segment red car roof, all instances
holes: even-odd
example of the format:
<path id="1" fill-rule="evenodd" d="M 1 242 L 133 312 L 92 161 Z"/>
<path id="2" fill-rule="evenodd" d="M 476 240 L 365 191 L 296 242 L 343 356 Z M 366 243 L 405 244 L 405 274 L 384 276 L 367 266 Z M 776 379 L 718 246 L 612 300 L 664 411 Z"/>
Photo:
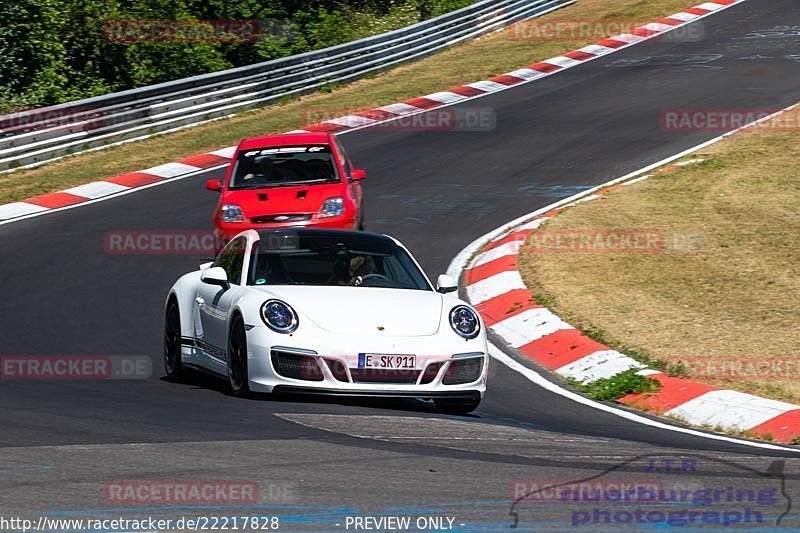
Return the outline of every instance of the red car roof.
<path id="1" fill-rule="evenodd" d="M 331 144 L 331 134 L 323 132 L 311 132 L 307 133 L 285 134 L 270 135 L 245 139 L 240 142 L 239 147 L 240 150 L 257 148 L 264 148 L 276 146 L 307 144 Z"/>

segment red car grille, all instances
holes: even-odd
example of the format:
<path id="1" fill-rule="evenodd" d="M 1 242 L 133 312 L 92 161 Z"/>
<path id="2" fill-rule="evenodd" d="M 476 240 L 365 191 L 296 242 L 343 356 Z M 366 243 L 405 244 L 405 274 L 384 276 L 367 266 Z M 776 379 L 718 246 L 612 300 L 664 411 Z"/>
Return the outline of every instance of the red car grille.
<path id="1" fill-rule="evenodd" d="M 311 220 L 313 214 L 270 214 L 272 215 L 267 215 L 252 217 L 251 221 L 256 224 L 279 223 L 293 223 Z"/>

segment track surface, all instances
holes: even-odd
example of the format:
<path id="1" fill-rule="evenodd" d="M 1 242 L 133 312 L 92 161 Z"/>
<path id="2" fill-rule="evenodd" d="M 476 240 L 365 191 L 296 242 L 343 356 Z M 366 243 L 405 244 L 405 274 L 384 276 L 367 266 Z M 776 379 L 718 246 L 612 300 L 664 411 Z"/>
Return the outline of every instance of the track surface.
<path id="1" fill-rule="evenodd" d="M 654 429 L 585 407 L 538 388 L 500 364 L 494 364 L 488 397 L 473 417 L 455 418 L 439 415 L 420 402 L 241 400 L 227 396 L 221 384 L 203 377 L 186 386 L 161 381 L 162 298 L 174 279 L 206 259 L 198 256 L 108 255 L 102 241 L 106 231 L 207 229 L 215 198 L 200 185 L 212 172 L 112 200 L 0 227 L 0 276 L 1 351 L 10 355 L 70 354 L 147 355 L 154 360 L 155 376 L 147 381 L 0 383 L 0 444 L 5 461 L 0 466 L 0 516 L 63 509 L 103 508 L 101 484 L 110 479 L 243 478 L 292 489 L 289 507 L 250 507 L 246 511 L 297 516 L 294 527 L 331 528 L 348 513 L 451 512 L 466 529 L 508 527 L 509 481 L 517 479 L 576 479 L 605 470 L 638 453 L 700 453 L 767 470 L 770 452 Z M 368 230 L 393 234 L 408 245 L 432 277 L 444 271 L 452 257 L 476 237 L 520 215 L 715 137 L 719 132 L 673 133 L 660 129 L 660 113 L 667 108 L 782 108 L 796 101 L 800 92 L 800 42 L 796 35 L 752 37 L 752 33 L 780 26 L 800 26 L 800 7 L 795 0 L 749 1 L 702 21 L 706 38 L 697 42 L 647 42 L 541 80 L 463 104 L 495 111 L 496 129 L 483 132 L 352 132 L 341 136 L 353 160 L 369 170 L 366 192 Z M 524 518 L 544 529 L 570 528 L 555 511 Z M 700 485 L 727 467 L 711 467 L 688 476 Z M 800 461 L 787 460 L 788 490 L 797 483 Z M 753 473 L 728 474 L 742 482 Z"/>

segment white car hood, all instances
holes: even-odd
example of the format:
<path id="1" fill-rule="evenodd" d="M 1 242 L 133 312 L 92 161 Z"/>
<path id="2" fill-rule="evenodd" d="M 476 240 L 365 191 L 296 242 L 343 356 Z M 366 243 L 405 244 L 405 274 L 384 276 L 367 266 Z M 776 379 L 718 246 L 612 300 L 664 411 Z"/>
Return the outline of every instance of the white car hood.
<path id="1" fill-rule="evenodd" d="M 428 291 L 358 287 L 266 286 L 253 288 L 280 299 L 291 305 L 301 317 L 301 328 L 303 318 L 308 318 L 322 329 L 332 333 L 377 336 L 428 336 L 436 334 L 440 326 L 442 309 L 442 297 L 438 292 Z"/>

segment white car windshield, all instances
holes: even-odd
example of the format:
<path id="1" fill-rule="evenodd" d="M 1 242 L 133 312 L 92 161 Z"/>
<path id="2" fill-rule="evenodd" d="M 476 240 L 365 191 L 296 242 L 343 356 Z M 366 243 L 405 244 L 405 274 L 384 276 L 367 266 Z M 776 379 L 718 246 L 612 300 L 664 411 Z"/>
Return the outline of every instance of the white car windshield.
<path id="1" fill-rule="evenodd" d="M 231 189 L 263 188 L 339 181 L 330 147 L 322 144 L 312 146 L 287 146 L 247 150 L 240 152 L 235 163 L 230 184 Z"/>
<path id="2" fill-rule="evenodd" d="M 409 254 L 392 240 L 383 236 L 330 231 L 312 232 L 288 232 L 262 232 L 259 244 L 252 254 L 248 278 L 248 285 L 300 285 L 374 287 L 420 290 L 433 290 Z"/>

